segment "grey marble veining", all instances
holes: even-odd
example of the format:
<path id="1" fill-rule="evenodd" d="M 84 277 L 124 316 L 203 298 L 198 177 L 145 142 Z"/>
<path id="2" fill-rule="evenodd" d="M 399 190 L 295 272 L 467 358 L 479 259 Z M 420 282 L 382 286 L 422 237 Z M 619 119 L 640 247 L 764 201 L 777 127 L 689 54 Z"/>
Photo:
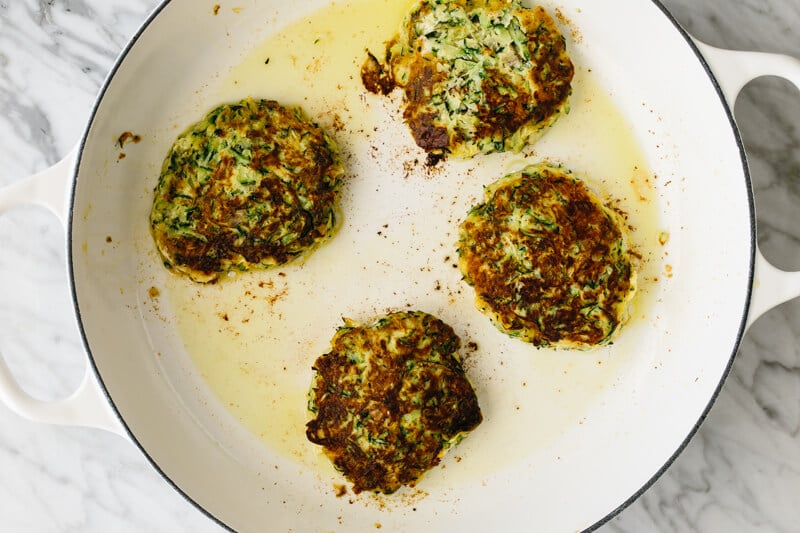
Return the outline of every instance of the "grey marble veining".
<path id="1" fill-rule="evenodd" d="M 606 533 L 671 532 L 800 532 L 800 302 L 794 300 L 768 313 L 751 328 L 744 340 L 730 376 L 703 426 L 678 458 L 641 498 L 599 530 Z M 152 0 L 0 0 L 0 187 L 54 163 L 77 142 L 97 92 L 115 57 L 157 2 Z M 218 527 L 173 490 L 130 443 L 101 431 L 40 425 L 21 420 L 0 405 L 0 530 L 15 532 L 220 531 Z M 65 275 L 63 233 L 54 217 L 40 209 L 18 210 L 0 218 L 0 349 L 25 387 L 38 397 L 51 398 L 67 395 L 80 380 L 85 360 L 73 322 Z M 800 269 L 800 91 L 781 79 L 761 79 L 746 88 L 736 105 L 736 115 L 750 160 L 758 214 L 758 240 L 766 256 L 780 268 Z M 795 0 L 664 0 L 665 5 L 689 32 L 711 45 L 743 50 L 759 50 L 800 56 L 800 3 Z"/>

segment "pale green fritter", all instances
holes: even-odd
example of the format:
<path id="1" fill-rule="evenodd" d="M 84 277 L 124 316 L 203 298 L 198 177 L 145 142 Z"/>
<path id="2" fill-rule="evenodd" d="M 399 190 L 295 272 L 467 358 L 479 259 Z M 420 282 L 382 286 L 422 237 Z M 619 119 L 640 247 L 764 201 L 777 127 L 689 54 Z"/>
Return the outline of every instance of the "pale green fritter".
<path id="1" fill-rule="evenodd" d="M 404 118 L 417 144 L 434 156 L 471 157 L 479 153 L 518 151 L 538 136 L 562 114 L 567 112 L 574 67 L 567 53 L 565 40 L 550 15 L 542 7 L 526 8 L 519 0 L 423 0 L 414 6 L 405 19 L 397 37 L 388 43 L 385 57 L 380 61 L 371 54 L 361 70 L 365 87 L 374 92 L 388 94 L 395 87 L 401 87 L 405 94 Z"/>
<path id="2" fill-rule="evenodd" d="M 285 107 L 274 101 L 246 99 L 238 103 L 219 106 L 177 138 L 164 161 L 150 215 L 151 231 L 166 266 L 184 274 L 199 282 L 213 282 L 226 272 L 270 267 L 286 263 L 331 237 L 337 226 L 337 200 L 343 169 L 335 144 L 325 132 L 303 114 L 300 108 Z"/>
<path id="3" fill-rule="evenodd" d="M 578 178 L 562 168 L 546 165 L 533 165 L 497 181 L 486 188 L 482 202 L 472 208 L 460 228 L 458 251 L 460 269 L 466 282 L 474 287 L 477 307 L 502 331 L 534 345 L 583 349 L 611 341 L 628 317 L 628 308 L 636 289 L 635 257 L 629 248 L 625 222 L 619 212 L 608 207 Z"/>
<path id="4" fill-rule="evenodd" d="M 412 485 L 429 469 L 439 463 L 443 455 L 481 422 L 482 418 L 476 395 L 465 373 L 458 352 L 460 340 L 451 327 L 429 314 L 418 311 L 391 313 L 366 326 L 347 320 L 332 338 L 330 352 L 319 357 L 314 364 L 315 373 L 309 396 L 309 409 L 314 418 L 307 424 L 307 436 L 310 441 L 323 447 L 326 454 L 353 485 L 354 492 L 368 490 L 390 494 L 404 485 Z"/>

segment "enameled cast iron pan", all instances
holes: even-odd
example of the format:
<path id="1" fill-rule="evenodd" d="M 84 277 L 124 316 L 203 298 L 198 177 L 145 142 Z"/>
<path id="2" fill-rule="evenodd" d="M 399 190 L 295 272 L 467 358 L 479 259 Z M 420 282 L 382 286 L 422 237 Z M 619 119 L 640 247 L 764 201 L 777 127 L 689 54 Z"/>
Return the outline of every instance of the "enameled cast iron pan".
<path id="1" fill-rule="evenodd" d="M 355 0 L 351 2 L 244 0 L 234 9 L 186 0 L 171 0 L 159 6 L 125 49 L 102 89 L 78 148 L 55 167 L 0 191 L 0 211 L 24 203 L 42 203 L 57 213 L 67 229 L 69 280 L 89 363 L 84 381 L 73 396 L 60 403 L 43 403 L 24 395 L 5 366 L 0 364 L 1 399 L 23 416 L 46 422 L 92 426 L 116 432 L 136 444 L 171 484 L 215 520 L 237 531 L 360 531 L 380 525 L 388 530 L 509 530 L 572 531 L 596 527 L 638 496 L 667 466 L 698 428 L 722 385 L 747 326 L 764 311 L 800 293 L 800 277 L 770 267 L 756 250 L 754 205 L 747 165 L 730 108 L 743 84 L 759 75 L 778 74 L 800 84 L 800 63 L 787 57 L 721 51 L 693 41 L 657 2 L 561 0 L 544 4 L 557 17 L 577 70 L 571 110 L 537 143 L 520 154 L 486 156 L 429 168 L 399 119 L 396 102 L 363 93 L 357 80 L 365 46 L 375 49 L 395 31 L 405 6 L 403 0 Z M 340 144 L 348 170 L 342 200 L 343 224 L 335 239 L 301 262 L 271 271 L 242 275 L 211 286 L 196 286 L 164 269 L 148 232 L 148 213 L 161 163 L 175 136 L 217 104 L 247 96 L 270 98 L 303 106 Z M 629 213 L 644 265 L 632 318 L 613 345 L 589 352 L 538 350 L 503 336 L 473 307 L 472 294 L 453 267 L 455 228 L 487 183 L 526 164 L 543 160 L 564 164 Z M 384 312 L 409 307 L 440 315 L 462 338 L 467 367 L 486 420 L 415 487 L 389 496 L 338 494 L 345 482 L 304 438 L 305 398 L 313 363 L 345 316 L 364 321 Z"/>

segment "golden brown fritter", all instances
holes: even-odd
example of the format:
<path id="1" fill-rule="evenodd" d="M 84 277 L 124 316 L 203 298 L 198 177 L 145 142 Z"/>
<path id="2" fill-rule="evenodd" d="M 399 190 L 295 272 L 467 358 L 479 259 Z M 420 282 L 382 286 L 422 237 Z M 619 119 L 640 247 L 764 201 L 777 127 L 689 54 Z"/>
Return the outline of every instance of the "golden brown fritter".
<path id="1" fill-rule="evenodd" d="M 564 169 L 546 165 L 534 165 L 505 177 L 486 188 L 482 203 L 473 207 L 460 227 L 459 246 L 459 267 L 466 281 L 475 288 L 477 305 L 502 331 L 538 346 L 586 348 L 609 341 L 628 316 L 628 305 L 635 292 L 636 280 L 633 256 L 629 251 L 624 222 L 619 214 L 605 206 L 580 180 Z"/>
<path id="2" fill-rule="evenodd" d="M 246 99 L 238 103 L 219 106 L 177 138 L 166 157 L 156 189 L 150 217 L 152 234 L 166 265 L 200 282 L 214 282 L 223 273 L 284 264 L 332 236 L 336 226 L 336 205 L 343 169 L 334 143 L 324 131 L 306 117 L 299 108 L 285 107 L 274 101 Z"/>
<path id="3" fill-rule="evenodd" d="M 406 15 L 400 34 L 388 43 L 383 63 L 370 53 L 362 68 L 362 83 L 372 92 L 388 95 L 396 86 L 404 90 L 405 102 L 404 117 L 417 144 L 431 155 L 466 158 L 481 153 L 519 151 L 567 110 L 574 69 L 566 49 L 565 40 L 550 15 L 541 7 L 525 8 L 519 0 L 422 0 Z"/>
<path id="4" fill-rule="evenodd" d="M 319 357 L 314 364 L 315 375 L 309 395 L 309 409 L 314 417 L 307 425 L 307 437 L 311 442 L 323 446 L 326 454 L 352 484 L 355 493 L 365 490 L 390 494 L 404 485 L 413 485 L 422 474 L 439 463 L 445 452 L 479 424 L 482 418 L 476 395 L 466 376 L 457 352 L 461 342 L 450 326 L 429 314 L 417 311 L 388 314 L 369 325 L 360 325 L 348 320 L 336 333 L 331 342 L 331 351 Z"/>

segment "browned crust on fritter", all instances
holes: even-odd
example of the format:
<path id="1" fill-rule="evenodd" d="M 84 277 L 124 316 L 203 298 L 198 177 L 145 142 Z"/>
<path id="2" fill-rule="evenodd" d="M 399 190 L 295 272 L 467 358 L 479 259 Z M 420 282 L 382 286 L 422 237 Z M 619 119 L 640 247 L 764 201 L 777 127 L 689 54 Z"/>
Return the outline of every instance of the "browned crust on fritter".
<path id="1" fill-rule="evenodd" d="M 370 92 L 377 94 L 387 95 L 393 91 L 396 87 L 394 79 L 390 72 L 384 66 L 371 52 L 367 51 L 367 58 L 361 68 L 361 77 L 364 87 Z"/>
<path id="2" fill-rule="evenodd" d="M 422 312 L 393 313 L 368 326 L 351 326 L 340 329 L 332 341 L 331 351 L 318 358 L 313 366 L 316 373 L 310 405 L 314 405 L 316 417 L 307 424 L 307 437 L 311 442 L 323 446 L 326 454 L 353 485 L 354 492 L 369 491 L 392 493 L 403 485 L 412 485 L 427 470 L 438 464 L 450 440 L 475 428 L 483 420 L 476 395 L 465 374 L 457 352 L 460 342 L 452 328 L 437 318 Z M 363 381 L 357 377 L 364 371 L 357 362 L 366 350 L 372 353 Z M 403 422 L 405 416 L 419 416 L 419 425 L 409 425 Z"/>
<path id="3" fill-rule="evenodd" d="M 159 249 L 170 264 L 200 281 L 214 281 L 219 273 L 231 269 L 284 264 L 329 236 L 332 231 L 334 211 L 342 169 L 334 146 L 323 130 L 305 118 L 298 109 L 285 107 L 274 101 L 249 99 L 237 105 L 221 106 L 208 129 L 187 132 L 195 141 L 190 150 L 172 149 L 165 163 L 165 169 L 158 187 L 152 222 L 153 227 L 169 223 L 159 218 L 162 206 L 171 204 L 184 206 L 194 225 L 190 233 L 178 237 L 170 231 L 154 231 Z M 231 195 L 229 189 L 237 163 L 231 155 L 221 155 L 209 179 L 187 194 L 184 184 L 198 182 L 196 162 L 197 154 L 211 150 L 234 130 L 249 139 L 249 168 L 261 176 L 258 186 L 245 194 Z M 302 144 L 288 140 L 302 138 Z"/>
<path id="4" fill-rule="evenodd" d="M 468 133 L 460 126 L 448 127 L 440 113 L 431 111 L 431 100 L 445 98 L 448 77 L 447 64 L 430 52 L 422 51 L 421 37 L 414 33 L 413 24 L 432 10 L 430 4 L 424 2 L 413 10 L 406 24 L 402 41 L 407 48 L 398 47 L 398 37 L 387 43 L 386 56 L 383 63 L 370 53 L 361 70 L 363 84 L 369 92 L 387 95 L 396 87 L 403 88 L 405 105 L 403 115 L 417 145 L 431 154 L 444 155 L 451 152 L 460 153 L 465 144 L 474 141 L 473 136 L 486 140 L 479 151 L 501 151 L 512 148 L 519 149 L 519 138 L 506 147 L 505 142 L 517 134 L 526 125 L 530 129 L 523 138 L 535 136 L 535 125 L 549 125 L 564 107 L 571 92 L 571 83 L 574 76 L 574 67 L 567 53 L 565 41 L 552 18 L 544 8 L 537 6 L 531 9 L 523 8 L 515 10 L 514 14 L 527 37 L 527 46 L 533 65 L 528 74 L 535 90 L 531 90 L 499 69 L 487 68 L 480 88 L 483 98 L 476 110 L 458 114 L 473 115 L 478 120 L 473 133 Z M 478 9 L 497 10 L 508 8 L 508 3 L 499 1 L 477 2 L 470 0 L 452 0 L 446 4 L 454 8 L 459 6 L 468 13 Z M 398 80 L 396 76 L 400 64 L 408 79 Z"/>
<path id="5" fill-rule="evenodd" d="M 490 69 L 482 84 L 482 88 L 486 101 L 478 110 L 479 123 L 478 134 L 482 137 L 497 139 L 507 138 L 526 123 L 540 123 L 553 116 L 568 98 L 571 92 L 571 82 L 574 76 L 574 66 L 568 58 L 564 41 L 552 18 L 543 8 L 537 6 L 531 11 L 522 10 L 516 13 L 530 38 L 528 48 L 537 65 L 530 73 L 539 88 L 535 93 L 531 93 L 521 86 L 515 85 L 511 79 L 498 69 Z"/>
<path id="6" fill-rule="evenodd" d="M 483 204 L 475 207 L 461 228 L 459 266 L 467 281 L 475 287 L 477 304 L 506 332 L 539 346 L 560 345 L 567 347 L 586 347 L 602 343 L 615 331 L 624 315 L 621 310 L 634 289 L 632 258 L 623 245 L 625 240 L 619 218 L 593 196 L 583 182 L 561 170 L 540 166 L 529 174 L 524 171 L 517 178 L 491 190 Z M 509 225 L 509 220 L 518 220 L 520 207 L 528 206 L 544 223 L 533 223 L 522 231 Z"/>
<path id="7" fill-rule="evenodd" d="M 450 137 L 447 129 L 437 123 L 437 116 L 429 110 L 428 106 L 437 83 L 443 79 L 444 75 L 436 71 L 436 63 L 426 59 L 419 55 L 409 68 L 410 76 L 409 81 L 404 87 L 406 105 L 403 114 L 404 118 L 410 129 L 413 137 L 418 146 L 429 152 L 442 152 L 450 145 Z"/>
<path id="8" fill-rule="evenodd" d="M 538 67 L 531 72 L 539 88 L 531 100 L 537 102 L 532 108 L 531 118 L 536 121 L 540 121 L 552 115 L 555 111 L 568 97 L 571 91 L 571 83 L 574 76 L 574 66 L 568 56 L 565 42 L 553 19 L 544 8 L 538 6 L 531 10 L 521 10 L 516 13 L 522 24 L 533 37 L 529 42 L 528 48 Z"/>

